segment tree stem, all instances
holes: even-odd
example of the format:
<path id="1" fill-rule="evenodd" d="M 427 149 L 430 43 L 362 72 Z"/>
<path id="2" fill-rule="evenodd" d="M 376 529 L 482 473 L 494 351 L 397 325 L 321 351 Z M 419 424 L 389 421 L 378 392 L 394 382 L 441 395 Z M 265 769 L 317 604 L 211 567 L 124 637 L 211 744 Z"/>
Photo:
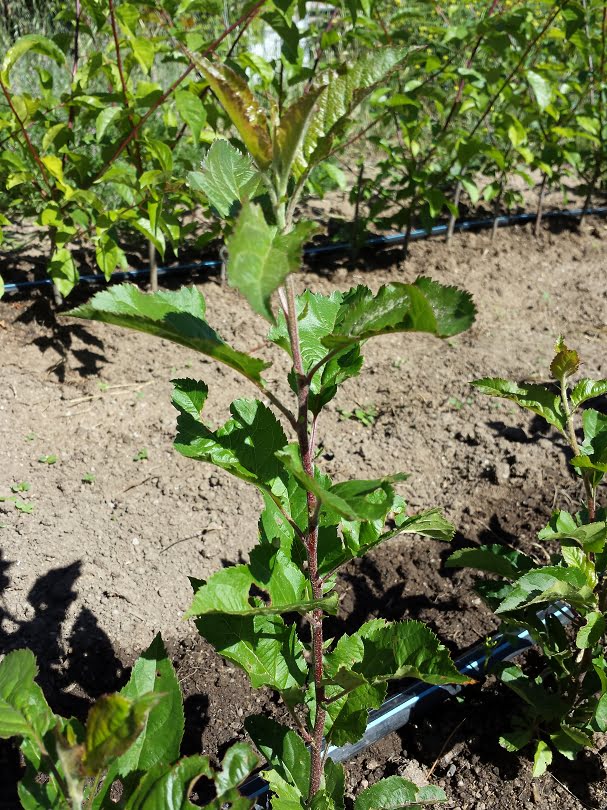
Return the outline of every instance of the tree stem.
<path id="1" fill-rule="evenodd" d="M 309 476 L 314 477 L 313 455 L 314 451 L 315 424 L 310 437 L 308 425 L 308 408 L 310 383 L 305 374 L 300 344 L 295 295 L 292 279 L 288 278 L 286 283 L 287 323 L 293 360 L 293 369 L 297 378 L 298 400 L 297 433 L 303 468 Z M 315 609 L 312 613 L 310 622 L 312 641 L 312 666 L 315 689 L 315 716 L 311 742 L 311 762 L 309 798 L 310 801 L 320 788 L 323 768 L 322 749 L 326 712 L 323 707 L 325 696 L 323 682 L 323 609 Z M 316 496 L 308 491 L 307 496 L 308 528 L 306 542 L 308 573 L 314 599 L 322 599 L 322 581 L 318 571 L 318 504 Z"/>

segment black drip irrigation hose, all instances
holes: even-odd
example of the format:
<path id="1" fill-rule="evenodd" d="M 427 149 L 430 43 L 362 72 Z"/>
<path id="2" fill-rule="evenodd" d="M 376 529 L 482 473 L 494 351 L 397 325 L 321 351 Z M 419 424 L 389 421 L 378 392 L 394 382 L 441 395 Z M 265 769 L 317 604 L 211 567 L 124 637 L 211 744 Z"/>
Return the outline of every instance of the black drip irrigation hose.
<path id="1" fill-rule="evenodd" d="M 356 756 L 364 750 L 392 732 L 398 730 L 414 718 L 424 714 L 449 696 L 458 694 L 464 687 L 460 685 L 450 685 L 438 686 L 416 681 L 387 699 L 379 709 L 370 712 L 365 734 L 358 742 L 340 747 L 330 746 L 327 755 L 336 762 L 343 762 Z M 523 629 L 512 633 L 497 633 L 475 646 L 456 660 L 455 664 L 458 671 L 474 680 L 482 678 L 490 671 L 493 664 L 510 660 L 535 645 L 528 630 Z M 242 786 L 241 791 L 244 795 L 257 800 L 255 807 L 262 810 L 268 807 L 269 789 L 268 783 L 259 775 L 255 775 Z M 566 603 L 558 602 L 537 614 L 542 622 L 548 617 L 555 617 L 565 626 L 575 618 L 571 609 Z"/>
<path id="2" fill-rule="evenodd" d="M 404 233 L 399 233 L 368 238 L 362 245 L 361 249 L 373 247 L 384 248 L 403 243 L 407 240 L 418 240 L 447 234 L 448 224 L 441 224 L 428 229 L 413 229 L 408 236 Z M 524 224 L 535 221 L 538 216 L 534 213 L 521 213 L 493 218 L 469 219 L 455 222 L 454 231 L 466 231 L 493 227 L 497 221 L 497 226 L 511 226 Z M 109 282 L 100 274 L 81 275 L 78 282 L 100 285 L 138 279 L 143 276 L 148 277 L 150 272 L 149 268 L 143 268 L 113 273 Z M 170 276 L 195 270 L 214 269 L 220 268 L 224 262 L 219 259 L 182 264 L 178 264 L 167 267 L 158 267 L 158 277 Z M 607 216 L 607 207 L 595 207 L 587 209 L 566 209 L 545 212 L 541 219 L 578 219 L 582 216 Z M 304 258 L 312 258 L 316 256 L 345 253 L 353 249 L 352 242 L 340 242 L 308 247 L 304 251 Z M 4 284 L 4 293 L 15 293 L 23 290 L 36 288 L 53 284 L 51 277 L 37 280 Z"/>

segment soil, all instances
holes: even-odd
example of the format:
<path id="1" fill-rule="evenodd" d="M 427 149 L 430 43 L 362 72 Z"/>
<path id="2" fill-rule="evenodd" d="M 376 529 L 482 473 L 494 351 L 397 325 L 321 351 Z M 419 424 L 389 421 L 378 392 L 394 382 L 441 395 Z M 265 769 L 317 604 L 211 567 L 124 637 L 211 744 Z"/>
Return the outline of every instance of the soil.
<path id="1" fill-rule="evenodd" d="M 222 566 L 243 560 L 255 542 L 260 499 L 252 488 L 209 466 L 195 464 L 172 451 L 176 415 L 170 404 L 170 378 L 189 376 L 206 380 L 210 390 L 206 419 L 218 424 L 226 419 L 230 400 L 243 394 L 242 381 L 230 371 L 179 347 L 139 334 L 51 315 L 46 297 L 7 298 L 0 303 L 0 495 L 9 495 L 11 485 L 25 481 L 32 487 L 18 496 L 34 507 L 30 514 L 0 501 L 0 653 L 28 645 L 38 656 L 41 681 L 54 710 L 83 715 L 92 699 L 123 684 L 134 659 L 160 630 L 176 664 L 186 700 L 187 727 L 183 750 L 220 756 L 230 742 L 244 737 L 243 718 L 273 704 L 271 694 L 251 691 L 243 673 L 222 662 L 181 618 L 191 598 L 187 575 L 205 578 Z M 556 434 L 515 407 L 476 394 L 467 381 L 487 375 L 524 380 L 545 380 L 555 340 L 561 333 L 583 356 L 585 377 L 607 377 L 605 346 L 607 307 L 607 222 L 593 218 L 583 230 L 559 230 L 551 220 L 537 241 L 529 228 L 500 229 L 493 244 L 487 233 L 457 235 L 449 247 L 439 240 L 412 243 L 406 263 L 398 251 L 361 256 L 354 266 L 317 264 L 297 278 L 298 285 L 325 292 L 363 282 L 374 289 L 390 280 L 413 280 L 419 273 L 471 290 L 479 313 L 472 330 L 445 343 L 422 335 L 384 337 L 366 344 L 363 376 L 345 385 L 318 427 L 323 465 L 336 480 L 376 477 L 398 469 L 414 473 L 400 488 L 413 512 L 438 504 L 457 527 L 454 548 L 481 542 L 507 542 L 547 561 L 549 551 L 535 539 L 554 507 L 578 503 L 581 490 L 568 465 L 568 449 Z M 348 766 L 350 794 L 385 775 L 398 773 L 444 786 L 452 809 L 486 809 L 607 807 L 607 744 L 579 757 L 575 764 L 557 759 L 550 774 L 532 782 L 529 757 L 509 755 L 497 745 L 497 733 L 513 712 L 512 699 L 495 687 L 469 687 L 463 704 L 452 700 L 425 718 L 387 737 Z M 471 574 L 444 568 L 449 547 L 410 536 L 394 540 L 347 567 L 341 580 L 341 611 L 330 627 L 332 635 L 369 617 L 418 618 L 428 623 L 453 652 L 461 651 L 498 627 L 473 590 Z M 236 292 L 209 279 L 202 284 L 210 322 L 231 344 L 270 359 L 262 321 L 249 315 Z M 0 763 L 8 777 L 3 807 L 18 806 L 11 784 L 18 768 L 13 753 L 4 749 Z M 372 426 L 342 416 L 355 406 L 378 411 Z M 285 398 L 281 360 L 268 374 Z"/>

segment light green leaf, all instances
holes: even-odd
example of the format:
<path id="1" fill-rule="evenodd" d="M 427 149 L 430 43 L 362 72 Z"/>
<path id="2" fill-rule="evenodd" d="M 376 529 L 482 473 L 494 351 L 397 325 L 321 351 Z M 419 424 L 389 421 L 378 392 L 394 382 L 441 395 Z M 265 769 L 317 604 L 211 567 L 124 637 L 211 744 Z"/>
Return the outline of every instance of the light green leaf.
<path id="1" fill-rule="evenodd" d="M 73 317 L 96 320 L 152 334 L 180 344 L 212 357 L 236 370 L 257 384 L 262 382 L 260 374 L 269 364 L 234 349 L 223 341 L 205 320 L 205 302 L 203 296 L 194 288 L 183 288 L 177 291 L 161 291 L 151 294 L 142 293 L 135 285 L 124 284 L 115 286 L 96 294 L 90 302 L 67 313 Z"/>
<path id="2" fill-rule="evenodd" d="M 300 222 L 288 234 L 280 234 L 276 228 L 267 224 L 261 207 L 252 203 L 245 203 L 237 220 L 232 234 L 226 243 L 228 251 L 227 276 L 230 285 L 236 287 L 245 297 L 254 311 L 273 323 L 274 319 L 270 305 L 270 297 L 276 289 L 283 284 L 287 276 L 300 268 L 304 243 L 317 228 L 316 224 L 311 222 Z"/>
<path id="3" fill-rule="evenodd" d="M 178 90 L 175 94 L 175 103 L 177 111 L 183 120 L 191 129 L 195 145 L 199 143 L 201 132 L 206 123 L 207 117 L 206 111 L 200 98 L 194 93 L 188 90 Z"/>
<path id="4" fill-rule="evenodd" d="M 117 267 L 124 269 L 128 266 L 124 252 L 108 233 L 101 233 L 96 244 L 96 259 L 99 267 L 108 281 Z"/>
<path id="5" fill-rule="evenodd" d="M 552 762 L 553 755 L 550 746 L 544 741 L 540 740 L 537 744 L 534 756 L 534 762 L 532 776 L 535 778 L 542 776 Z"/>
<path id="6" fill-rule="evenodd" d="M 150 769 L 157 763 L 171 764 L 178 758 L 184 729 L 184 716 L 180 686 L 172 664 L 168 656 L 160 635 L 157 635 L 151 645 L 135 663 L 129 681 L 121 691 L 121 695 L 132 700 L 152 693 L 162 696 L 160 702 L 151 709 L 143 731 L 126 753 L 121 756 L 116 770 L 122 777 L 134 771 L 145 771 Z"/>
<path id="7" fill-rule="evenodd" d="M 511 400 L 520 406 L 537 414 L 565 434 L 566 428 L 566 420 L 562 408 L 562 403 L 559 395 L 545 386 L 537 384 L 519 384 L 499 378 L 484 378 L 471 382 L 482 393 L 487 395 Z"/>
<path id="8" fill-rule="evenodd" d="M 43 55 L 48 57 L 55 61 L 58 65 L 63 65 L 65 61 L 65 55 L 57 45 L 50 39 L 44 36 L 37 34 L 28 34 L 18 39 L 6 52 L 2 64 L 0 76 L 2 82 L 8 84 L 10 80 L 10 72 L 15 65 L 26 53 L 31 52 Z"/>
<path id="9" fill-rule="evenodd" d="M 604 636 L 606 631 L 606 618 L 604 614 L 597 611 L 592 611 L 585 616 L 585 624 L 578 631 L 576 638 L 576 644 L 578 648 L 583 649 L 593 648 Z"/>
<path id="10" fill-rule="evenodd" d="M 188 182 L 191 188 L 204 192 L 209 201 L 222 217 L 227 217 L 233 214 L 234 205 L 248 198 L 254 197 L 259 187 L 260 181 L 259 173 L 253 166 L 248 155 L 243 155 L 224 139 L 217 139 L 211 146 L 202 165 L 202 172 L 188 172 Z"/>
<path id="11" fill-rule="evenodd" d="M 245 671 L 254 688 L 268 686 L 278 691 L 302 688 L 307 680 L 308 666 L 304 657 L 304 647 L 297 637 L 294 626 L 287 627 L 280 616 L 270 615 L 241 616 L 215 613 L 199 618 L 196 622 L 196 626 L 201 635 L 224 657 L 232 661 Z"/>
<path id="12" fill-rule="evenodd" d="M 590 399 L 607 394 L 607 380 L 602 380 L 596 381 L 588 379 L 582 379 L 577 382 L 570 394 L 570 402 L 572 411 L 576 410 L 580 405 Z"/>
<path id="13" fill-rule="evenodd" d="M 59 248 L 52 255 L 48 269 L 48 274 L 52 280 L 60 294 L 65 297 L 70 293 L 79 280 L 79 274 L 72 256 L 69 250 L 65 248 Z"/>
<path id="14" fill-rule="evenodd" d="M 585 575 L 577 568 L 562 568 L 555 566 L 549 566 L 535 569 L 521 576 L 515 583 L 509 594 L 496 609 L 496 613 L 507 613 L 534 604 L 539 604 L 561 599 L 577 604 L 585 604 L 593 601 L 593 593 L 587 582 Z"/>
<path id="15" fill-rule="evenodd" d="M 120 116 L 123 111 L 122 107 L 115 106 L 111 106 L 103 109 L 98 115 L 96 119 L 96 139 L 98 144 L 101 141 L 107 129 L 116 118 Z"/>
<path id="16" fill-rule="evenodd" d="M 420 787 L 409 781 L 397 776 L 392 776 L 381 780 L 362 791 L 357 797 L 354 804 L 354 810 L 404 810 L 411 807 L 446 801 L 446 795 L 442 789 L 435 787 Z"/>
<path id="17" fill-rule="evenodd" d="M 545 78 L 533 70 L 527 70 L 526 75 L 533 91 L 539 107 L 542 111 L 546 109 L 552 100 L 552 87 L 550 82 Z"/>
<path id="18" fill-rule="evenodd" d="M 6 739 L 16 736 L 34 740 L 42 738 L 55 722 L 55 718 L 45 699 L 41 689 L 35 681 L 38 670 L 34 654 L 29 650 L 23 649 L 7 653 L 0 663 L 0 738 Z"/>
<path id="19" fill-rule="evenodd" d="M 213 91 L 239 133 L 246 147 L 261 171 L 268 168 L 272 160 L 272 145 L 265 113 L 244 79 L 227 66 L 217 62 L 212 62 L 202 57 L 196 57 L 196 64 L 208 82 Z"/>
<path id="20" fill-rule="evenodd" d="M 576 542 L 587 552 L 594 552 L 601 553 L 607 541 L 607 522 L 603 521 L 579 525 L 571 514 L 563 511 L 553 513 L 548 525 L 538 533 L 538 539 L 558 541 L 565 540 L 572 540 Z"/>

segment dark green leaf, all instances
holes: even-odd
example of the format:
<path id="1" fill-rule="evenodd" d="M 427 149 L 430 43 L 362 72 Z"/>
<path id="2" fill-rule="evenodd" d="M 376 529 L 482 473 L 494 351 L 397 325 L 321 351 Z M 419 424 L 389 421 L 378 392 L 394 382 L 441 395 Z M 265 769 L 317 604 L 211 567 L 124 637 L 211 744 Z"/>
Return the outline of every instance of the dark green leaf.
<path id="1" fill-rule="evenodd" d="M 450 555 L 445 564 L 446 568 L 465 567 L 496 574 L 510 580 L 515 580 L 523 573 L 535 567 L 533 560 L 523 553 L 499 544 L 492 544 L 478 547 L 461 549 Z"/>
<path id="2" fill-rule="evenodd" d="M 193 756 L 182 760 L 174 766 L 163 765 L 159 764 L 145 774 L 134 792 L 125 805 L 125 810 L 191 810 L 192 804 L 188 801 L 191 787 L 198 776 L 212 778 L 213 774 L 207 757 Z"/>
<path id="3" fill-rule="evenodd" d="M 195 143 L 198 144 L 200 140 L 200 134 L 206 122 L 207 116 L 204 106 L 200 98 L 194 93 L 188 90 L 177 90 L 175 94 L 175 104 L 177 111 L 183 120 L 191 129 Z"/>
<path id="4" fill-rule="evenodd" d="M 270 718 L 263 715 L 249 716 L 245 721 L 245 727 L 257 747 L 276 773 L 288 784 L 295 787 L 299 796 L 306 797 L 309 791 L 310 773 L 310 754 L 303 741 L 299 735 Z"/>
<path id="5" fill-rule="evenodd" d="M 211 463 L 224 469 L 239 478 L 269 493 L 280 477 L 287 477 L 275 453 L 288 443 L 283 429 L 271 410 L 258 400 L 242 399 L 234 401 L 230 407 L 232 418 L 215 431 L 210 431 L 196 414 L 204 404 L 208 390 L 206 384 L 190 379 L 172 380 L 174 387 L 173 404 L 180 412 L 177 422 L 178 432 L 175 442 L 176 449 L 184 456 Z"/>
<path id="6" fill-rule="evenodd" d="M 134 285 L 122 284 L 97 293 L 88 304 L 79 307 L 66 314 L 75 317 L 100 321 L 152 334 L 188 347 L 207 355 L 233 368 L 256 383 L 261 383 L 261 373 L 269 364 L 234 349 L 223 341 L 205 320 L 205 302 L 203 296 L 194 288 L 182 288 L 178 291 L 161 291 L 150 294 L 143 293 Z"/>

